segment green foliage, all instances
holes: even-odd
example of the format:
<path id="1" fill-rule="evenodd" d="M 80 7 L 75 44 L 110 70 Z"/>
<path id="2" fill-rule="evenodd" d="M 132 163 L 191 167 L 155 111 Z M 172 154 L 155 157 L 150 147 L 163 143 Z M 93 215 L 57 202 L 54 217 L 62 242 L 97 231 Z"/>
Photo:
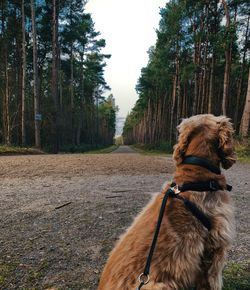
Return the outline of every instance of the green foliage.
<path id="1" fill-rule="evenodd" d="M 83 153 L 89 151 L 94 149 L 92 148 L 96 148 L 98 149 L 103 147 L 101 145 L 97 145 L 95 146 L 91 144 L 82 144 L 78 145 L 72 144 L 64 144 L 66 145 L 61 145 L 60 150 L 61 153 Z M 48 145 L 44 147 L 44 149 L 45 151 L 51 153 L 53 152 L 53 145 L 49 146 Z"/>
<path id="2" fill-rule="evenodd" d="M 17 154 L 15 155 L 22 154 L 43 154 L 44 152 L 40 150 L 34 148 L 22 147 L 7 146 L 1 145 L 0 148 L 0 155 L 8 155 Z"/>
<path id="3" fill-rule="evenodd" d="M 118 148 L 118 146 L 117 145 L 113 145 L 111 146 L 110 146 L 102 148 L 96 150 L 92 150 L 88 152 L 85 153 L 87 154 L 108 154 L 112 152 Z"/>
<path id="4" fill-rule="evenodd" d="M 124 142 L 130 144 L 134 143 L 155 144 L 163 140 L 173 143 L 176 139 L 176 128 L 181 118 L 185 118 L 191 115 L 210 112 L 216 115 L 222 114 L 221 109 L 223 94 L 224 75 L 226 59 L 225 50 L 230 49 L 230 61 L 229 92 L 226 106 L 227 114 L 235 123 L 236 131 L 238 132 L 246 94 L 248 70 L 250 60 L 247 51 L 248 43 L 247 38 L 249 3 L 245 1 L 227 1 L 231 21 L 229 27 L 226 26 L 225 17 L 225 9 L 219 0 L 204 1 L 180 0 L 171 0 L 160 11 L 161 18 L 157 31 L 157 39 L 155 45 L 150 47 L 148 52 L 149 58 L 148 65 L 142 68 L 136 87 L 139 98 L 134 107 L 126 119 L 123 132 Z"/>
<path id="5" fill-rule="evenodd" d="M 164 142 L 159 142 L 156 144 L 133 144 L 133 146 L 135 149 L 139 149 L 141 151 L 145 151 L 146 153 L 161 154 L 171 154 L 173 153 L 173 149 L 171 144 L 163 141 Z"/>
<path id="6" fill-rule="evenodd" d="M 59 80 L 57 84 L 59 91 L 60 131 L 60 138 L 59 142 L 61 147 L 70 146 L 78 147 L 82 144 L 90 144 L 93 148 L 98 142 L 102 145 L 108 142 L 112 143 L 115 124 L 115 118 L 109 118 L 109 114 L 103 114 L 102 119 L 108 118 L 105 122 L 109 123 L 110 132 L 99 129 L 98 100 L 105 99 L 103 95 L 108 91 L 109 87 L 104 77 L 104 72 L 106 65 L 106 60 L 112 56 L 101 52 L 107 43 L 100 36 L 100 32 L 95 30 L 94 22 L 90 14 L 85 12 L 85 5 L 87 1 L 77 0 L 60 0 L 58 7 L 59 60 L 58 67 Z M 22 59 L 21 50 L 22 41 L 21 18 L 21 1 L 4 1 L 0 13 L 0 105 L 1 112 L 5 111 L 6 85 L 9 93 L 8 100 L 9 115 L 4 122 L 0 119 L 0 142 L 5 142 L 7 121 L 10 128 L 10 144 L 21 144 L 21 104 L 20 100 Z M 51 88 L 52 54 L 52 1 L 42 0 L 44 1 L 35 1 L 36 9 L 36 20 L 38 45 L 37 52 L 38 56 L 39 92 L 42 118 L 41 127 L 42 146 L 48 148 L 52 147 L 55 126 L 54 119 L 56 109 L 53 101 Z M 26 84 L 25 97 L 27 106 L 25 116 L 27 136 L 26 144 L 31 147 L 34 143 L 33 73 L 32 40 L 30 1 L 25 1 L 27 66 L 26 73 Z M 8 68 L 8 82 L 5 74 L 6 64 Z"/>
<path id="7" fill-rule="evenodd" d="M 237 159 L 240 160 L 250 162 L 250 139 L 240 140 L 242 139 L 237 139 L 235 143 L 236 143 L 235 147 L 237 156 Z"/>

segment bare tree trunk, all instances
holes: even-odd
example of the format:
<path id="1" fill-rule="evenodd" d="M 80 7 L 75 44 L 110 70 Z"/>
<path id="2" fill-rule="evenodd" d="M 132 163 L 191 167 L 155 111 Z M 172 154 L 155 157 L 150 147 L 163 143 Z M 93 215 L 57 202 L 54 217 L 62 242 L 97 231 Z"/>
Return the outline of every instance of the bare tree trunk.
<path id="1" fill-rule="evenodd" d="M 173 132 L 173 128 L 174 124 L 173 126 L 174 116 L 174 112 L 176 101 L 176 88 L 177 78 L 175 74 L 173 81 L 173 85 L 172 98 L 171 108 L 170 119 L 170 124 L 169 141 L 171 145 L 173 141 L 173 135 L 172 137 Z"/>
<path id="2" fill-rule="evenodd" d="M 31 0 L 31 9 L 32 25 L 32 29 L 33 49 L 33 79 L 34 83 L 33 84 L 34 104 L 34 109 L 35 129 L 35 145 L 37 148 L 41 148 L 40 126 L 41 124 L 40 103 L 38 89 L 38 76 L 37 55 L 37 41 L 36 28 L 36 24 L 35 7 L 34 0 Z"/>
<path id="3" fill-rule="evenodd" d="M 248 46 L 247 43 L 248 43 L 249 31 L 249 22 L 250 16 L 248 16 L 247 24 L 246 29 L 245 38 L 245 42 L 243 56 L 242 60 L 241 71 L 239 79 L 237 92 L 236 103 L 234 119 L 234 123 L 236 127 L 236 131 L 238 128 L 238 114 L 240 98 L 242 90 L 242 85 L 245 68 L 246 55 Z"/>
<path id="4" fill-rule="evenodd" d="M 24 0 L 22 0 L 22 45 L 22 75 L 21 94 L 21 135 L 22 145 L 25 145 L 26 143 L 26 137 L 25 118 L 26 107 L 25 96 L 25 92 L 26 88 L 25 84 L 26 80 L 26 48 L 25 29 L 25 21 L 24 4 Z"/>
<path id="5" fill-rule="evenodd" d="M 186 81 L 184 81 L 183 86 L 183 91 L 182 106 L 181 115 L 182 117 L 186 117 L 187 115 L 187 106 L 186 108 L 187 100 L 187 96 L 186 92 L 187 86 Z"/>
<path id="6" fill-rule="evenodd" d="M 63 108 L 63 87 L 62 83 L 63 77 L 63 71 L 61 67 L 61 63 L 60 56 L 61 52 L 59 47 L 58 49 L 58 61 L 59 77 L 59 105 L 61 114 L 62 116 Z"/>
<path id="7" fill-rule="evenodd" d="M 10 122 L 9 103 L 9 77 L 8 66 L 7 55 L 7 51 L 5 51 L 5 74 L 4 72 L 5 78 L 5 92 L 3 100 L 3 119 L 4 137 L 4 141 L 5 145 L 9 146 L 11 142 L 10 139 Z"/>
<path id="8" fill-rule="evenodd" d="M 224 76 L 223 89 L 222 108 L 222 114 L 225 115 L 226 115 L 227 111 L 227 106 L 229 89 L 230 71 L 231 67 L 232 47 L 232 42 L 231 35 L 229 40 L 226 39 L 225 58 L 225 65 Z M 229 34 L 230 28 L 230 16 L 227 3 L 226 4 L 226 0 L 222 0 L 222 3 L 225 11 L 226 21 L 226 29 Z M 236 9 L 234 22 L 235 24 L 236 19 L 237 11 Z"/>
<path id="9" fill-rule="evenodd" d="M 215 57 L 216 56 L 212 55 L 211 66 L 210 72 L 209 87 L 208 104 L 208 113 L 212 113 L 212 102 L 214 90 L 213 87 L 214 89 L 214 73 L 215 61 Z"/>
<path id="10" fill-rule="evenodd" d="M 180 101 L 181 96 L 181 92 L 180 77 L 180 63 L 179 46 L 179 42 L 178 44 L 177 42 L 176 55 L 177 53 L 176 60 L 176 75 L 177 81 L 176 86 L 177 84 L 176 93 L 177 105 L 176 120 L 176 124 L 180 123 L 179 122 L 180 117 L 181 113 L 181 99 Z M 175 129 L 175 133 L 176 135 L 175 137 L 177 141 L 177 132 Z M 178 40 L 176 41 L 178 42 Z"/>
<path id="11" fill-rule="evenodd" d="M 74 122 L 75 117 L 74 116 L 74 68 L 73 61 L 74 61 L 73 54 L 73 47 L 71 47 L 70 60 L 70 93 L 71 113 L 71 126 L 72 140 L 72 144 L 75 144 L 75 140 L 74 125 L 75 125 Z"/>
<path id="12" fill-rule="evenodd" d="M 240 129 L 240 135 L 243 137 L 247 137 L 248 135 L 249 128 L 250 114 L 250 70 L 249 68 L 248 81 L 248 85 L 246 97 L 244 109 L 241 122 Z"/>
<path id="13" fill-rule="evenodd" d="M 171 128 L 170 126 L 171 132 L 171 138 L 170 143 L 173 141 L 175 142 L 177 138 L 177 131 L 175 130 L 174 129 L 175 124 L 178 124 L 180 116 L 180 72 L 179 45 L 178 40 L 177 38 L 176 52 L 175 65 L 176 65 L 175 69 L 175 73 L 173 86 L 173 94 L 172 99 L 173 105 L 172 103 L 171 118 Z M 174 120 L 174 114 L 176 108 L 176 114 L 175 123 Z M 173 140 L 172 139 L 173 135 L 172 135 L 174 132 L 174 136 L 175 140 Z"/>
<path id="14" fill-rule="evenodd" d="M 55 115 L 53 135 L 54 139 L 53 141 L 54 143 L 54 153 L 58 153 L 59 149 L 59 138 L 60 116 L 59 100 L 58 95 L 58 61 L 59 51 L 58 46 L 59 48 L 58 41 L 58 0 L 53 0 L 52 5 L 52 59 L 52 78 L 51 91 L 55 109 Z"/>
<path id="15" fill-rule="evenodd" d="M 194 82 L 194 96 L 192 109 L 192 113 L 194 116 L 197 112 L 198 93 L 198 74 L 199 76 L 198 69 L 198 60 L 197 62 L 198 56 L 198 47 L 197 42 L 195 39 L 194 47 L 194 51 L 193 62 L 195 67 Z M 196 31 L 197 29 L 194 23 L 193 25 L 193 30 L 194 40 L 196 37 Z"/>
<path id="16" fill-rule="evenodd" d="M 3 113 L 2 117 L 3 127 L 3 140 L 5 145 L 9 146 L 10 144 L 10 125 L 9 104 L 9 81 L 8 62 L 7 42 L 4 38 L 5 30 L 5 24 L 4 9 L 6 4 L 2 1 L 2 18 L 1 27 L 3 38 L 2 40 L 3 44 L 3 54 L 4 80 L 5 84 L 3 92 L 2 109 Z"/>
<path id="17" fill-rule="evenodd" d="M 224 75 L 223 90 L 222 107 L 222 114 L 225 115 L 226 115 L 226 108 L 228 97 L 229 82 L 230 66 L 230 53 L 227 49 L 225 52 L 225 68 Z"/>
<path id="18" fill-rule="evenodd" d="M 206 37 L 204 45 L 203 60 L 203 74 L 202 85 L 201 92 L 202 90 L 201 99 L 201 113 L 203 113 L 207 112 L 207 79 L 208 81 L 207 72 L 207 59 L 208 41 L 208 5 L 206 5 L 205 21 L 204 19 L 205 24 L 203 25 Z"/>
<path id="19" fill-rule="evenodd" d="M 83 65 L 83 52 L 81 55 L 81 84 L 80 103 L 80 111 L 78 123 L 78 126 L 76 139 L 77 145 L 80 145 L 81 139 L 81 133 L 83 125 L 83 120 L 84 102 L 84 78 L 85 80 Z"/>

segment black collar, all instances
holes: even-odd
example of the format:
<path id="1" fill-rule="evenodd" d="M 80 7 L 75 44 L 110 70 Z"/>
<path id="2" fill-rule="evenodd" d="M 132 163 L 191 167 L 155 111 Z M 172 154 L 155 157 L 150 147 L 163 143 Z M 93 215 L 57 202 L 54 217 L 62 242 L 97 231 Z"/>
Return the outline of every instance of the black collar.
<path id="1" fill-rule="evenodd" d="M 210 191 L 215 192 L 215 191 L 227 189 L 225 190 L 230 191 L 232 190 L 232 186 L 227 184 L 226 183 L 226 188 L 221 187 L 217 181 L 213 180 L 208 180 L 210 181 L 197 182 L 193 182 L 185 183 L 178 187 L 181 192 L 190 191 L 188 190 L 197 191 L 201 191 L 199 192 L 206 191 Z"/>
<path id="2" fill-rule="evenodd" d="M 219 167 L 215 166 L 208 160 L 204 158 L 193 156 L 186 156 L 182 162 L 182 164 L 188 164 L 201 166 L 207 169 L 216 174 L 221 174 L 221 171 Z"/>

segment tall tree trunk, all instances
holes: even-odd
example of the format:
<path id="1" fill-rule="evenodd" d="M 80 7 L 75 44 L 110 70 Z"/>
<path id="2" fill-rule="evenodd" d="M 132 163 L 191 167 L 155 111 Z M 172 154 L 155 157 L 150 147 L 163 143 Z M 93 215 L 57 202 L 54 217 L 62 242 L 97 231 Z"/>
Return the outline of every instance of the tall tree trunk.
<path id="1" fill-rule="evenodd" d="M 172 100 L 171 107 L 170 120 L 170 124 L 169 141 L 171 145 L 173 142 L 173 135 L 174 119 L 174 114 L 176 102 L 176 88 L 177 80 L 177 76 L 175 75 L 173 79 L 173 83 Z"/>
<path id="2" fill-rule="evenodd" d="M 242 85 L 245 68 L 246 56 L 247 51 L 248 47 L 249 28 L 249 22 L 250 16 L 248 16 L 247 24 L 246 28 L 245 39 L 245 44 L 243 50 L 243 56 L 242 60 L 241 71 L 238 84 L 237 92 L 236 103 L 234 119 L 234 123 L 236 127 L 236 131 L 238 128 L 238 115 L 240 98 L 242 90 Z"/>
<path id="3" fill-rule="evenodd" d="M 70 103 L 71 121 L 71 140 L 72 144 L 75 144 L 76 140 L 75 135 L 75 121 L 74 102 L 74 62 L 73 45 L 74 45 L 72 41 L 70 47 Z M 70 23 L 70 27 L 72 27 L 73 23 L 73 12 L 72 1 L 69 8 L 70 10 L 70 20 L 69 18 Z"/>
<path id="4" fill-rule="evenodd" d="M 206 37 L 205 39 L 203 57 L 203 75 L 201 93 L 201 113 L 203 113 L 207 112 L 207 79 L 208 81 L 207 72 L 207 59 L 208 41 L 208 5 L 206 5 L 205 12 L 205 21 L 204 19 L 205 24 L 203 25 Z"/>
<path id="5" fill-rule="evenodd" d="M 25 19 L 24 4 L 24 0 L 22 0 L 21 8 L 22 12 L 22 75 L 21 94 L 21 141 L 22 145 L 25 145 L 26 143 L 26 137 L 25 118 L 26 106 L 25 97 L 25 93 L 26 85 L 25 87 L 26 77 L 26 51 L 25 26 Z"/>
<path id="6" fill-rule="evenodd" d="M 6 49 L 4 57 L 5 59 L 5 73 L 4 71 L 5 88 L 3 102 L 3 119 L 4 137 L 4 141 L 5 145 L 9 146 L 11 142 L 10 137 L 10 125 L 9 100 L 9 81 L 8 62 L 7 51 Z"/>
<path id="7" fill-rule="evenodd" d="M 248 85 L 246 97 L 244 109 L 241 122 L 240 129 L 240 135 L 243 137 L 247 137 L 248 135 L 249 128 L 250 114 L 250 70 L 249 68 L 248 81 Z"/>
<path id="8" fill-rule="evenodd" d="M 186 89 L 187 91 L 187 85 L 186 81 L 184 81 L 183 86 L 183 91 L 182 106 L 181 115 L 182 117 L 186 117 L 187 115 L 187 105 L 186 107 L 187 101 L 187 94 Z"/>
<path id="9" fill-rule="evenodd" d="M 197 75 L 198 79 L 197 81 L 198 85 L 197 94 L 198 92 L 197 106 L 196 113 L 201 113 L 202 111 L 202 89 L 203 79 L 204 73 L 202 69 L 202 50 L 203 44 L 201 34 L 205 33 L 204 32 L 204 16 L 203 14 L 200 18 L 200 29 L 198 47 L 198 73 Z"/>
<path id="10" fill-rule="evenodd" d="M 177 39 L 176 58 L 176 75 L 177 81 L 176 86 L 177 84 L 176 91 L 177 106 L 176 119 L 176 124 L 178 124 L 180 119 L 181 111 L 181 93 L 180 76 L 180 57 L 179 44 Z M 178 131 L 174 130 L 175 134 L 175 142 L 177 139 L 177 132 Z"/>
<path id="11" fill-rule="evenodd" d="M 1 10 L 2 8 L 2 19 L 1 23 L 2 37 L 3 48 L 2 49 L 3 53 L 3 57 L 4 77 L 4 87 L 3 92 L 2 109 L 3 113 L 2 117 L 3 129 L 3 140 L 5 145 L 9 146 L 11 142 L 10 141 L 10 125 L 9 104 L 9 82 L 8 61 L 7 41 L 5 37 L 5 28 L 8 24 L 5 25 L 6 18 L 5 17 L 4 10 L 6 7 L 6 2 L 5 4 L 3 0 Z"/>
<path id="12" fill-rule="evenodd" d="M 58 62 L 59 64 L 58 57 L 59 51 L 58 46 L 59 48 L 58 41 L 58 0 L 53 0 L 52 5 L 52 76 L 51 91 L 54 104 L 55 114 L 55 118 L 53 126 L 54 126 L 53 135 L 54 149 L 54 153 L 58 153 L 59 149 L 59 138 L 60 116 L 60 110 L 58 94 Z"/>
<path id="13" fill-rule="evenodd" d="M 231 51 L 227 50 L 225 52 L 225 68 L 224 73 L 223 90 L 222 107 L 222 114 L 225 115 L 226 115 L 226 108 L 228 99 L 229 83 L 230 65 L 230 52 Z"/>
<path id="14" fill-rule="evenodd" d="M 35 129 L 35 145 L 37 148 L 41 148 L 41 141 L 40 132 L 41 120 L 40 107 L 40 103 L 38 89 L 38 75 L 37 54 L 37 43 L 36 24 L 35 7 L 34 0 L 31 0 L 31 8 L 32 26 L 32 30 L 33 50 L 33 83 L 34 105 L 34 109 Z"/>
<path id="15" fill-rule="evenodd" d="M 198 87 L 199 89 L 198 82 L 199 77 L 198 66 L 198 57 L 199 59 L 198 52 L 198 47 L 199 47 L 196 40 L 196 31 L 197 29 L 196 24 L 194 24 L 192 25 L 193 31 L 193 37 L 195 41 L 194 46 L 194 52 L 193 61 L 195 69 L 194 78 L 194 96 L 192 108 L 192 113 L 194 116 L 197 112 L 198 94 Z"/>
<path id="16" fill-rule="evenodd" d="M 211 64 L 210 72 L 209 85 L 208 106 L 208 113 L 212 113 L 212 103 L 214 91 L 214 72 L 215 62 L 215 58 L 214 54 L 212 55 Z"/>
<path id="17" fill-rule="evenodd" d="M 81 60 L 81 85 L 80 102 L 80 110 L 78 124 L 77 134 L 76 139 L 77 145 L 80 145 L 81 139 L 81 134 L 83 125 L 83 121 L 84 103 L 84 81 L 85 75 L 84 77 L 83 58 L 83 54 L 82 52 L 80 56 Z"/>
<path id="18" fill-rule="evenodd" d="M 226 39 L 225 50 L 225 67 L 224 74 L 223 89 L 222 108 L 222 114 L 225 115 L 227 114 L 227 106 L 229 90 L 229 86 L 230 74 L 231 67 L 232 49 L 232 37 L 230 31 L 230 25 L 231 21 L 230 20 L 230 16 L 227 3 L 226 4 L 226 0 L 222 0 L 222 3 L 225 11 L 226 21 L 226 30 L 229 35 L 226 36 L 230 39 Z M 236 21 L 237 10 L 236 8 L 234 20 L 234 25 Z"/>
<path id="19" fill-rule="evenodd" d="M 71 47 L 70 58 L 70 96 L 71 120 L 71 126 L 72 140 L 72 144 L 75 144 L 75 134 L 74 121 L 75 117 L 74 110 L 74 69 L 73 60 L 74 62 L 73 53 L 73 43 Z"/>
<path id="20" fill-rule="evenodd" d="M 61 59 L 60 54 L 61 56 L 61 51 L 59 47 L 58 48 L 58 62 L 59 78 L 59 104 L 61 115 L 62 117 L 63 111 L 63 86 L 62 82 L 63 78 L 63 71 L 61 65 Z"/>

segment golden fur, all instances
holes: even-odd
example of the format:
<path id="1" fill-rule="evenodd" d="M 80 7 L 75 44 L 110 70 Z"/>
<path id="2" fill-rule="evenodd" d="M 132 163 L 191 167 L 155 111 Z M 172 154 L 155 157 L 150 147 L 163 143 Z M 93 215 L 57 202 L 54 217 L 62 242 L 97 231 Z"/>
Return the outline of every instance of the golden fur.
<path id="1" fill-rule="evenodd" d="M 222 271 L 227 251 L 231 244 L 234 232 L 234 222 L 233 209 L 228 191 L 221 190 L 216 192 L 197 192 L 189 191 L 180 194 L 199 206 L 211 218 L 212 224 L 212 229 L 209 233 L 198 220 L 186 209 L 181 201 L 176 199 L 168 199 L 156 247 L 151 266 L 150 281 L 147 285 L 143 286 L 141 290 L 169 290 L 186 289 L 191 286 L 196 286 L 196 290 L 222 290 Z M 182 164 L 183 156 L 192 155 L 209 159 L 212 164 L 226 168 L 231 167 L 235 161 L 232 140 L 233 129 L 229 119 L 223 116 L 216 117 L 210 114 L 194 116 L 183 121 L 178 127 L 180 135 L 173 155 L 176 165 L 176 169 L 173 180 L 180 185 L 185 182 L 215 180 L 224 188 L 227 188 L 224 175 L 217 175 L 202 167 L 194 165 Z M 159 211 L 165 191 L 157 195 L 135 220 L 132 225 L 120 239 L 110 256 L 102 274 L 98 290 L 135 290 L 138 285 L 138 276 L 143 270 L 154 233 Z"/>

